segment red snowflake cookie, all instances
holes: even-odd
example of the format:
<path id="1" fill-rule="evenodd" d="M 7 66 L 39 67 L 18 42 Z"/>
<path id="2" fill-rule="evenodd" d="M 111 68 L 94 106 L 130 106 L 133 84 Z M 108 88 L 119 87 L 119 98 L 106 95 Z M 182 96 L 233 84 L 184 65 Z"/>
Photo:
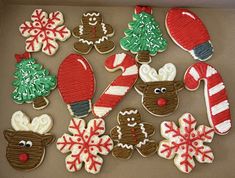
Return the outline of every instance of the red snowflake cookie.
<path id="1" fill-rule="evenodd" d="M 87 125 L 87 128 L 85 128 L 85 122 L 83 119 L 73 118 L 70 123 L 68 130 L 74 135 L 65 134 L 57 140 L 57 147 L 62 153 L 66 153 L 70 152 L 71 154 L 68 155 L 65 160 L 66 164 L 67 171 L 74 172 L 80 170 L 84 161 L 86 171 L 95 174 L 99 172 L 102 166 L 103 160 L 98 154 L 107 155 L 111 151 L 113 147 L 113 143 L 110 137 L 107 135 L 100 136 L 105 133 L 105 123 L 103 119 L 91 119 Z"/>
<path id="2" fill-rule="evenodd" d="M 203 125 L 201 125 L 195 130 L 196 125 L 196 121 L 194 117 L 190 113 L 186 113 L 179 119 L 179 123 L 180 127 L 178 128 L 174 122 L 169 121 L 165 121 L 161 123 L 161 135 L 168 140 L 161 141 L 158 152 L 159 156 L 164 157 L 162 158 L 170 159 L 174 158 L 174 162 L 178 169 L 184 173 L 188 173 L 195 167 L 195 163 L 193 157 L 195 157 L 198 162 L 203 163 L 212 163 L 214 157 L 212 151 L 210 147 L 204 145 L 204 142 L 211 142 L 213 138 L 214 134 L 214 129 Z"/>
<path id="3" fill-rule="evenodd" d="M 46 54 L 49 55 L 53 55 L 57 51 L 58 47 L 56 40 L 64 41 L 70 37 L 71 35 L 70 30 L 63 25 L 62 25 L 64 22 L 62 13 L 58 11 L 50 13 L 48 18 L 48 14 L 41 9 L 35 9 L 31 17 L 32 22 L 27 21 L 20 25 L 19 29 L 22 36 L 27 37 L 26 42 L 26 46 L 25 48 L 27 52 L 36 52 L 40 50 L 42 47 L 42 51 Z"/>

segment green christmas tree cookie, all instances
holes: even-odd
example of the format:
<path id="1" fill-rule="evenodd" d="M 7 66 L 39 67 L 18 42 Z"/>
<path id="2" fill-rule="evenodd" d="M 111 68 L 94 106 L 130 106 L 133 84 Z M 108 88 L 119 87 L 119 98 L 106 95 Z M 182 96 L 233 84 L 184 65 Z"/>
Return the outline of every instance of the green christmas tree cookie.
<path id="1" fill-rule="evenodd" d="M 150 7 L 142 6 L 136 6 L 135 10 L 135 14 L 133 16 L 133 21 L 128 24 L 129 27 L 130 28 L 124 31 L 125 37 L 124 37 L 120 40 L 120 44 L 123 49 L 129 51 L 131 51 L 131 53 L 136 54 L 136 58 L 139 63 L 150 63 L 151 61 L 151 57 L 149 56 L 154 56 L 159 52 L 163 52 L 167 47 L 167 43 L 166 39 L 163 38 L 162 33 L 159 27 L 159 23 L 155 21 L 154 17 L 150 14 L 152 14 L 152 10 Z"/>
<path id="2" fill-rule="evenodd" d="M 56 86 L 57 83 L 56 76 L 50 75 L 48 70 L 43 68 L 44 67 L 40 64 L 36 63 L 35 59 L 31 57 L 29 53 L 23 53 L 25 54 L 15 56 L 17 61 L 16 67 L 16 71 L 14 74 L 15 79 L 12 84 L 15 88 L 15 89 L 11 95 L 13 100 L 18 104 L 29 103 L 33 102 L 33 108 L 36 109 L 42 109 L 46 107 L 49 103 L 49 102 L 46 98 L 50 93 Z"/>

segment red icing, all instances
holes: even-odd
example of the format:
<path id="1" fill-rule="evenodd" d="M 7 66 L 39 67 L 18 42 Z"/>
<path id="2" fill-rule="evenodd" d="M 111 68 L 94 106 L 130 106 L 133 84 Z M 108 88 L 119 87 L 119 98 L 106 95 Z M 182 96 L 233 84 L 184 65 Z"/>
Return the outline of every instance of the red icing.
<path id="1" fill-rule="evenodd" d="M 105 67 L 109 70 L 115 71 L 119 69 L 123 70 L 122 71 L 122 75 L 119 76 L 113 81 L 111 83 L 105 90 L 101 96 L 98 99 L 93 106 L 93 114 L 97 117 L 105 117 L 111 110 L 106 112 L 106 113 L 101 116 L 98 116 L 94 109 L 94 107 L 103 107 L 114 108 L 121 100 L 126 94 L 133 86 L 138 78 L 138 71 L 136 61 L 133 57 L 127 54 L 126 55 L 124 59 L 119 65 L 115 66 L 114 67 L 114 63 L 116 55 L 113 55 L 107 58 L 105 62 Z M 110 89 L 110 87 L 114 87 L 112 86 L 119 87 L 126 87 L 128 88 L 127 91 L 123 94 L 122 95 L 118 94 L 117 95 L 113 94 L 105 94 L 106 91 Z M 137 71 L 135 74 L 127 75 L 123 75 L 127 68 L 129 68 L 130 67 L 136 67 Z"/>
<path id="2" fill-rule="evenodd" d="M 188 9 L 178 8 L 172 8 L 167 12 L 166 21 L 166 26 L 170 35 L 174 40 L 178 44 L 182 47 L 187 50 L 191 50 L 197 46 L 210 40 L 210 37 L 208 32 L 205 26 L 198 16 L 189 10 Z"/>
<path id="3" fill-rule="evenodd" d="M 91 67 L 87 60 L 80 55 L 76 54 L 71 54 L 65 58 L 59 67 L 58 74 L 58 87 L 62 97 L 65 102 L 65 103 L 70 104 L 75 102 L 89 100 L 93 97 L 95 85 L 95 81 L 93 72 Z"/>
<path id="4" fill-rule="evenodd" d="M 167 104 L 167 100 L 163 98 L 159 98 L 156 103 L 158 106 L 162 107 L 166 105 Z"/>
<path id="5" fill-rule="evenodd" d="M 169 159 L 172 154 L 177 153 L 182 159 L 182 160 L 179 164 L 184 167 L 184 172 L 189 173 L 194 167 L 191 161 L 195 155 L 201 155 L 201 158 L 203 162 L 206 158 L 212 161 L 213 157 L 211 149 L 207 150 L 204 150 L 204 146 L 202 145 L 198 146 L 198 142 L 201 141 L 201 142 L 206 139 L 211 140 L 213 139 L 213 134 L 214 130 L 205 126 L 204 125 L 202 131 L 196 130 L 195 129 L 196 121 L 192 116 L 191 114 L 185 114 L 183 119 L 181 120 L 180 121 L 182 126 L 182 121 L 187 126 L 183 128 L 175 128 L 173 122 L 165 122 L 165 124 L 161 126 L 161 128 L 166 127 L 164 130 L 165 130 L 165 134 L 172 134 L 167 142 L 161 145 L 159 149 L 160 153 L 166 153 L 166 154 L 165 158 Z M 170 141 L 171 137 L 176 138 L 175 140 L 177 141 Z M 181 139 L 176 139 L 179 138 Z"/>
<path id="6" fill-rule="evenodd" d="M 19 154 L 19 160 L 23 163 L 28 161 L 29 157 L 30 156 L 26 153 L 23 153 Z"/>
<path id="7" fill-rule="evenodd" d="M 100 162 L 97 158 L 97 153 L 103 154 L 101 153 L 105 152 L 101 150 L 104 150 L 110 152 L 113 146 L 113 143 L 110 137 L 98 137 L 100 134 L 101 130 L 105 130 L 103 123 L 104 121 L 100 119 L 94 120 L 94 125 L 90 125 L 90 130 L 86 132 L 82 125 L 82 119 L 77 120 L 73 119 L 72 120 L 69 126 L 69 129 L 72 130 L 74 135 L 69 138 L 67 138 L 64 136 L 62 137 L 62 141 L 58 141 L 57 144 L 62 152 L 67 146 L 70 151 L 74 146 L 75 148 L 78 146 L 80 150 L 77 153 L 73 152 L 71 153 L 73 158 L 73 160 L 71 161 L 67 161 L 66 163 L 71 171 L 77 171 L 77 169 L 76 165 L 81 164 L 84 160 L 85 164 L 89 165 L 88 169 L 93 171 L 97 173 L 100 168 L 100 165 L 102 165 L 102 161 Z M 84 152 L 87 156 L 85 160 L 83 159 L 84 155 Z M 97 136 L 98 141 L 94 143 L 94 140 Z M 92 152 L 95 148 L 96 149 L 95 154 Z M 90 134 L 88 135 L 84 135 L 88 133 Z"/>
<path id="8" fill-rule="evenodd" d="M 15 54 L 16 62 L 19 63 L 24 59 L 27 59 L 31 57 L 30 53 L 28 52 L 26 52 L 22 54 Z"/>
<path id="9" fill-rule="evenodd" d="M 190 90 L 196 90 L 199 86 L 201 80 L 204 80 L 206 85 L 208 98 L 207 97 L 208 105 L 209 115 L 212 119 L 212 127 L 215 128 L 215 132 L 222 135 L 227 133 L 230 130 L 231 126 L 227 128 L 224 132 L 220 132 L 215 126 L 225 121 L 230 121 L 231 123 L 231 119 L 230 108 L 227 109 L 215 115 L 212 114 L 212 112 L 211 108 L 216 105 L 224 101 L 228 100 L 227 94 L 225 88 L 214 94 L 215 95 L 210 96 L 209 91 L 212 88 L 219 84 L 223 84 L 223 80 L 221 76 L 218 71 L 217 71 L 210 65 L 206 63 L 202 62 L 197 62 L 188 68 L 185 74 L 184 79 L 185 86 Z M 193 67 L 199 75 L 199 79 L 197 80 L 196 81 L 190 73 L 190 71 Z M 215 73 L 209 77 L 207 77 L 207 68 L 211 68 L 217 72 Z"/>
<path id="10" fill-rule="evenodd" d="M 135 8 L 135 13 L 138 14 L 142 12 L 146 12 L 147 13 L 152 14 L 152 8 L 148 6 L 143 6 L 137 5 Z"/>

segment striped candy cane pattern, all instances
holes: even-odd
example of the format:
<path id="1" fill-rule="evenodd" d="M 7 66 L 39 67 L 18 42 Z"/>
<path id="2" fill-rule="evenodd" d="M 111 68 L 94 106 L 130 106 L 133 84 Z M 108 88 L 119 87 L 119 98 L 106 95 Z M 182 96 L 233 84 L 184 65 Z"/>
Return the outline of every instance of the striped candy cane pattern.
<path id="1" fill-rule="evenodd" d="M 206 105 L 207 109 L 208 118 L 211 125 L 215 130 L 216 134 L 223 135 L 227 134 L 231 127 L 231 118 L 229 104 L 225 87 L 223 80 L 221 76 L 218 71 L 208 64 L 203 62 L 198 62 L 189 67 L 186 72 L 184 78 L 185 86 L 187 89 L 192 91 L 197 89 L 199 86 L 200 80 L 204 80 L 205 82 L 205 89 L 204 89 Z"/>
<path id="2" fill-rule="evenodd" d="M 136 62 L 136 60 L 131 56 L 127 54 L 123 53 L 119 54 L 116 54 L 111 56 L 107 58 L 105 62 L 105 66 L 108 71 L 113 72 L 119 69 L 120 69 L 122 70 L 122 74 L 115 79 L 105 90 L 103 93 L 96 102 L 93 107 L 93 114 L 97 117 L 102 118 L 106 116 L 119 102 L 127 93 L 133 86 L 138 78 L 138 68 Z"/>

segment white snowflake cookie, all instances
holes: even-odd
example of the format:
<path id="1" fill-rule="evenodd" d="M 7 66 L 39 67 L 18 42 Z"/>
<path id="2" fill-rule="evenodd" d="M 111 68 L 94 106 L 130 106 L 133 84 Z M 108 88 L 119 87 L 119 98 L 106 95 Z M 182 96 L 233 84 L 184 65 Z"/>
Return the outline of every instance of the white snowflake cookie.
<path id="1" fill-rule="evenodd" d="M 173 159 L 174 157 L 174 162 L 178 169 L 185 173 L 190 173 L 195 166 L 195 163 L 193 157 L 195 157 L 198 162 L 203 163 L 212 163 L 214 157 L 212 151 L 210 147 L 204 145 L 204 141 L 208 143 L 212 141 L 214 134 L 214 129 L 203 125 L 201 125 L 195 130 L 196 125 L 196 121 L 194 117 L 189 113 L 185 113 L 179 120 L 179 129 L 174 122 L 169 121 L 165 121 L 161 123 L 161 134 L 166 140 L 161 141 L 158 152 L 159 156 L 168 159 Z"/>
<path id="2" fill-rule="evenodd" d="M 57 147 L 62 153 L 66 153 L 71 152 L 65 159 L 66 167 L 69 172 L 73 172 L 77 171 L 81 169 L 84 161 L 85 166 L 85 170 L 90 173 L 96 174 L 100 171 L 103 161 L 103 160 L 98 154 L 106 155 L 112 150 L 113 146 L 113 142 L 109 136 L 105 135 L 101 136 L 105 131 L 105 123 L 103 119 L 93 119 L 89 121 L 86 129 L 85 127 L 86 123 L 83 119 L 73 118 L 70 122 L 68 130 L 74 135 L 65 134 L 57 140 Z"/>
<path id="3" fill-rule="evenodd" d="M 31 17 L 32 22 L 27 21 L 20 25 L 19 29 L 22 36 L 27 37 L 26 42 L 25 50 L 28 52 L 36 52 L 42 49 L 42 53 L 43 52 L 48 55 L 51 55 L 55 54 L 58 49 L 58 45 L 56 41 L 56 40 L 63 41 L 67 40 L 71 35 L 71 34 L 70 30 L 63 25 L 62 25 L 64 22 L 62 13 L 58 11 L 50 13 L 48 18 L 48 14 L 41 9 L 35 9 Z"/>

